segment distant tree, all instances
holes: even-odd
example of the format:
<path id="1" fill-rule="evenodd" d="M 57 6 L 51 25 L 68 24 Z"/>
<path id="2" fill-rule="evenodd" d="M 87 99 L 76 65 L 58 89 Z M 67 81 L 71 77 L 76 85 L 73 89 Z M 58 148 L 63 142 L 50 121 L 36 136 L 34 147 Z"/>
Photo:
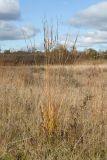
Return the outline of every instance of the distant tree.
<path id="1" fill-rule="evenodd" d="M 36 47 L 32 47 L 32 53 L 36 53 L 37 52 L 37 48 Z"/>
<path id="2" fill-rule="evenodd" d="M 12 52 L 10 50 L 6 50 L 5 49 L 4 54 L 10 54 Z"/>
<path id="3" fill-rule="evenodd" d="M 67 46 L 61 45 L 59 45 L 53 49 L 52 52 L 55 53 L 67 54 L 68 52 L 68 51 L 66 47 Z"/>
<path id="4" fill-rule="evenodd" d="M 89 48 L 86 53 L 89 57 L 90 58 L 92 58 L 97 59 L 98 57 L 98 53 L 95 49 Z"/>
<path id="5" fill-rule="evenodd" d="M 105 59 L 107 59 L 107 50 L 106 50 L 102 53 L 102 57 Z"/>

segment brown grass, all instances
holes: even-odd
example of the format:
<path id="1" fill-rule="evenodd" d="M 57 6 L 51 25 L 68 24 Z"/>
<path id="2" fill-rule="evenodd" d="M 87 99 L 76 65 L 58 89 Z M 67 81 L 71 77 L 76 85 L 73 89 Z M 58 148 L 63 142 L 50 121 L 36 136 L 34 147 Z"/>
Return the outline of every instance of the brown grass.
<path id="1" fill-rule="evenodd" d="M 36 66 L 28 67 L 30 66 L 22 67 L 0 67 L 0 160 L 69 160 L 107 160 L 107 91 L 107 65 L 77 65 L 74 66 Z"/>

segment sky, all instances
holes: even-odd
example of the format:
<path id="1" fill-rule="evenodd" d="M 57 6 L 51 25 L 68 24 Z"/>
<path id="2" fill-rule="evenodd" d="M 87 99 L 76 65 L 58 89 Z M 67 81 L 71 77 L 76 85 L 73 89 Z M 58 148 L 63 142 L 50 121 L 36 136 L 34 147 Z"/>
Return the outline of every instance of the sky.
<path id="1" fill-rule="evenodd" d="M 107 44 L 106 46 L 107 40 L 107 1 L 101 0 L 0 0 L 0 47 L 2 50 L 7 49 L 25 49 L 28 45 L 30 48 L 31 43 L 36 45 L 37 49 L 43 49 L 43 20 L 46 19 L 51 26 L 52 23 L 55 29 L 58 20 L 59 26 L 59 43 L 64 44 L 67 36 L 67 43 L 70 48 L 74 42 L 77 35 L 79 33 L 77 44 L 77 49 L 84 49 L 92 47 L 96 49 L 107 50 Z"/>

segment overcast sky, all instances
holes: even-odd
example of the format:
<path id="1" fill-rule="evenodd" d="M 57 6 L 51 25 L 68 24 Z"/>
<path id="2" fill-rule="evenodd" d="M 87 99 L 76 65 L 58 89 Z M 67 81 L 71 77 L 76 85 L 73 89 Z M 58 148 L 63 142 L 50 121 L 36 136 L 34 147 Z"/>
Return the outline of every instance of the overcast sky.
<path id="1" fill-rule="evenodd" d="M 97 49 L 107 49 L 107 43 L 106 45 L 107 39 L 107 1 L 99 0 L 89 0 L 91 1 L 85 0 L 38 0 L 0 0 L 0 48 L 3 49 L 7 49 L 11 48 L 12 49 L 16 49 L 25 48 L 26 44 L 27 43 L 30 47 L 30 43 L 29 38 L 33 44 L 34 40 L 38 48 L 42 48 L 43 40 L 43 28 L 42 23 L 45 16 L 48 19 L 49 23 L 53 23 L 55 26 L 58 18 L 59 24 L 60 43 L 64 43 L 65 39 L 68 34 L 68 42 L 69 46 L 72 45 L 73 41 L 74 41 L 77 34 L 79 31 L 79 36 L 77 46 L 79 49 L 83 49 L 88 47 L 93 47 Z M 25 44 L 25 39 L 28 39 L 26 43 Z"/>

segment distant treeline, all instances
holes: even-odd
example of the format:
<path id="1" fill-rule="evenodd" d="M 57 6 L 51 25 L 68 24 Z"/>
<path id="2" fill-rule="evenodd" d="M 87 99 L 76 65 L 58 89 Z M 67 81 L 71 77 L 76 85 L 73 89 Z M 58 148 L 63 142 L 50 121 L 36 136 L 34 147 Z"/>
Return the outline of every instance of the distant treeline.
<path id="1" fill-rule="evenodd" d="M 32 52 L 26 51 L 18 51 L 10 52 L 10 50 L 6 50 L 2 53 L 0 55 L 0 65 L 43 65 L 47 63 L 50 64 L 72 64 L 78 62 L 89 60 L 107 60 L 107 51 L 99 51 L 99 52 L 91 48 L 81 52 L 74 49 L 70 51 L 65 48 L 66 47 L 61 46 L 59 47 L 54 49 L 50 51 L 41 52 L 39 51 Z"/>

